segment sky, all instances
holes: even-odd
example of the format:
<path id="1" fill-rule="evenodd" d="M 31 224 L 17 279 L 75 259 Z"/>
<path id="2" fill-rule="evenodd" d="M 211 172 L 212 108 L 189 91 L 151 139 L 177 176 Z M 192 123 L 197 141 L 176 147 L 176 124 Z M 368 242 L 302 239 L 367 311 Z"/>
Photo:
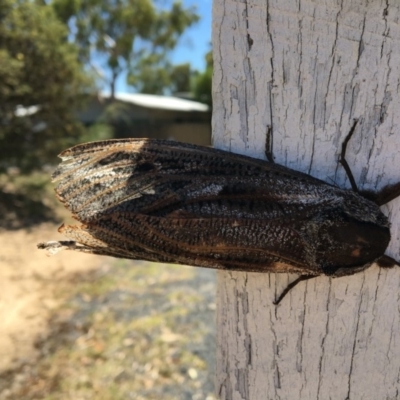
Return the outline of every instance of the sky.
<path id="1" fill-rule="evenodd" d="M 196 6 L 197 12 L 200 16 L 200 21 L 196 24 L 188 29 L 182 36 L 179 47 L 174 52 L 172 61 L 177 64 L 188 62 L 190 62 L 193 68 L 199 70 L 204 70 L 205 66 L 205 62 L 204 55 L 210 50 L 211 36 L 211 18 L 212 0 L 184 0 L 183 3 L 186 7 Z"/>
<path id="2" fill-rule="evenodd" d="M 183 4 L 187 7 L 195 6 L 200 19 L 196 24 L 186 30 L 180 39 L 178 46 L 171 55 L 171 61 L 175 64 L 179 64 L 189 62 L 193 69 L 201 71 L 205 69 L 205 55 L 211 48 L 211 22 L 212 0 L 183 0 Z M 126 92 L 133 90 L 126 85 L 126 75 L 124 74 L 118 79 L 116 89 L 120 92 Z"/>

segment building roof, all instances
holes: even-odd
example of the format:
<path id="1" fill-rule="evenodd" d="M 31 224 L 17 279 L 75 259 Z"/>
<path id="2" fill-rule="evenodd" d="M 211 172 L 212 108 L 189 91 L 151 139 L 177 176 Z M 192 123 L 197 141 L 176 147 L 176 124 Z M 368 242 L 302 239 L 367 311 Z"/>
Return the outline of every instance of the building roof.
<path id="1" fill-rule="evenodd" d="M 197 111 L 204 112 L 209 111 L 209 106 L 199 102 L 183 99 L 177 97 L 169 96 L 147 94 L 131 93 L 116 93 L 114 98 L 122 102 L 130 103 L 139 106 L 149 108 L 189 112 L 192 111 Z M 111 94 L 104 93 L 100 96 L 104 98 L 109 98 Z"/>
<path id="2" fill-rule="evenodd" d="M 15 116 L 20 117 L 25 117 L 30 116 L 38 112 L 40 108 L 39 106 L 31 106 L 25 107 L 21 105 L 18 105 L 15 110 L 14 113 Z"/>

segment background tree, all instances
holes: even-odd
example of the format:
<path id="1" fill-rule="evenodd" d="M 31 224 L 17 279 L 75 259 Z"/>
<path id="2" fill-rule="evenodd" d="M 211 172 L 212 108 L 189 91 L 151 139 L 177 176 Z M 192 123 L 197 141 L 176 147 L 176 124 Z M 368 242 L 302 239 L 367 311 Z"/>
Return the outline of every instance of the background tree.
<path id="1" fill-rule="evenodd" d="M 193 74 L 194 74 L 189 63 L 185 63 L 183 64 L 175 65 L 172 69 L 170 74 L 171 80 L 170 88 L 172 93 L 187 93 L 191 91 L 191 83 Z"/>
<path id="2" fill-rule="evenodd" d="M 79 104 L 90 87 L 89 82 L 78 61 L 76 47 L 66 42 L 67 32 L 66 28 L 56 17 L 51 7 L 22 0 L 18 2 L 7 0 L 0 0 L 0 168 L 16 165 L 26 170 L 37 167 L 54 160 L 57 152 L 66 146 L 72 144 L 82 131 L 82 127 L 75 119 L 73 113 L 74 107 Z"/>
<path id="3" fill-rule="evenodd" d="M 140 61 L 137 69 L 129 76 L 128 81 L 131 85 L 135 86 L 138 91 L 143 93 L 158 94 L 168 93 L 169 94 L 174 94 L 178 92 L 191 92 L 191 80 L 194 73 L 189 63 L 173 65 L 167 60 L 163 60 L 161 65 L 157 62 L 158 55 L 153 55 Z"/>
<path id="4" fill-rule="evenodd" d="M 212 87 L 213 65 L 213 58 L 212 51 L 210 51 L 205 55 L 206 63 L 206 68 L 204 71 L 197 74 L 194 79 L 193 91 L 194 93 L 194 98 L 199 101 L 207 104 L 212 107 Z"/>
<path id="5" fill-rule="evenodd" d="M 185 97 L 205 103 L 211 106 L 212 102 L 211 91 L 213 68 L 212 55 L 212 50 L 205 55 L 206 65 L 205 70 L 200 72 L 192 69 L 190 63 L 186 63 L 175 65 L 165 62 L 157 68 L 153 67 L 157 63 L 156 56 L 142 60 L 142 64 L 138 70 L 134 78 L 131 77 L 131 83 L 134 83 L 139 92 L 158 94 L 162 94 L 166 92 L 172 94 L 178 93 Z"/>
<path id="6" fill-rule="evenodd" d="M 164 59 L 163 64 L 156 67 L 157 62 L 155 58 L 159 57 L 156 55 L 140 61 L 140 65 L 135 74 L 130 75 L 129 82 L 136 87 L 139 92 L 154 94 L 174 94 L 178 93 L 185 94 L 189 97 L 194 97 L 192 91 L 192 80 L 196 75 L 196 71 L 192 70 L 189 63 L 174 65 Z"/>
<path id="7" fill-rule="evenodd" d="M 141 92 L 154 93 L 160 92 L 160 87 L 165 87 L 169 80 L 167 74 L 169 69 L 167 55 L 176 45 L 183 31 L 199 19 L 193 8 L 184 8 L 180 2 L 174 2 L 169 9 L 163 8 L 161 2 L 157 3 L 150 0 L 120 0 L 112 1 L 90 0 L 54 0 L 52 4 L 60 18 L 71 25 L 75 41 L 80 47 L 82 59 L 86 62 L 94 65 L 94 59 L 103 59 L 107 70 L 111 72 L 108 80 L 111 95 L 114 96 L 117 78 L 124 72 L 128 72 L 128 83 Z"/>

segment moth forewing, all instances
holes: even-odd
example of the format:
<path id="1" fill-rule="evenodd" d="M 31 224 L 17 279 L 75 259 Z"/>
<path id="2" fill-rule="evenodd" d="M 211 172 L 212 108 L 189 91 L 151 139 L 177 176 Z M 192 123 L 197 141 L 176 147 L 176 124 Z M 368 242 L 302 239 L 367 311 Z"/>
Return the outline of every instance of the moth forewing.
<path id="1" fill-rule="evenodd" d="M 355 192 L 338 188 L 310 176 L 276 164 L 206 147 L 153 139 L 123 139 L 82 144 L 60 153 L 63 161 L 54 173 L 57 196 L 82 224 L 78 227 L 64 226 L 61 231 L 76 242 L 61 247 L 117 257 L 184 264 L 219 269 L 260 272 L 293 272 L 307 276 L 324 274 L 332 276 L 348 275 L 357 272 L 383 256 L 390 239 L 389 222 L 376 204 Z"/>

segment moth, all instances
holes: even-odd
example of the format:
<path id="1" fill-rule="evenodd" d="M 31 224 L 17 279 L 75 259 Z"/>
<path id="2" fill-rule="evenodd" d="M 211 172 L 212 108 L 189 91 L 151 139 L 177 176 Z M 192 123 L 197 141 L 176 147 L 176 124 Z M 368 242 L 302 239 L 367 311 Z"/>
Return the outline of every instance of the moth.
<path id="1" fill-rule="evenodd" d="M 389 221 L 378 207 L 400 195 L 400 184 L 389 186 L 376 193 L 359 191 L 345 158 L 346 147 L 355 129 L 356 123 L 342 145 L 341 162 L 349 177 L 353 190 L 344 190 L 303 173 L 269 162 L 211 148 L 164 140 L 146 139 L 118 139 L 82 144 L 66 150 L 60 154 L 62 162 L 53 174 L 58 198 L 81 224 L 77 226 L 63 225 L 58 230 L 73 240 L 67 241 L 41 243 L 37 246 L 55 252 L 63 248 L 89 253 L 129 259 L 181 264 L 234 271 L 273 273 L 295 273 L 301 276 L 286 288 L 276 303 L 299 281 L 323 274 L 333 277 L 350 275 L 363 270 L 375 262 L 382 266 L 389 267 L 397 264 L 395 260 L 384 254 L 390 240 Z"/>

